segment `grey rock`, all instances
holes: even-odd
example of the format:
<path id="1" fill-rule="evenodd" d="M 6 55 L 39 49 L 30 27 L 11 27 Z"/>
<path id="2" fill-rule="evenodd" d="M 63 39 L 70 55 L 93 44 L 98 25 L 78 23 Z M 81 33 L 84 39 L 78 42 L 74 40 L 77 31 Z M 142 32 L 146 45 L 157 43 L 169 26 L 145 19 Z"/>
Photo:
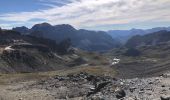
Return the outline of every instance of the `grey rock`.
<path id="1" fill-rule="evenodd" d="M 116 95 L 116 98 L 119 99 L 120 99 L 126 96 L 126 94 L 124 90 L 119 88 L 115 91 Z"/>
<path id="2" fill-rule="evenodd" d="M 160 97 L 161 99 L 162 100 L 170 100 L 170 94 L 169 96 L 165 95 L 164 95 Z"/>

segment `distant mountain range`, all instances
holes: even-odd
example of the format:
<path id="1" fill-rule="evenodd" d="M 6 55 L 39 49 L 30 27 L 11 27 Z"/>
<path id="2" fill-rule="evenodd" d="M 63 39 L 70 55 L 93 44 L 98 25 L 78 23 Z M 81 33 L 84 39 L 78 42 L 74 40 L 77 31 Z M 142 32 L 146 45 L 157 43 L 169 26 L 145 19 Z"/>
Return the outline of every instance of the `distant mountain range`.
<path id="1" fill-rule="evenodd" d="M 158 45 L 162 43 L 166 43 L 170 41 L 170 31 L 163 30 L 161 31 L 160 31 L 148 34 L 142 36 L 140 35 L 133 36 L 133 37 L 129 39 L 125 45 L 127 47 L 131 47 L 129 48 L 133 47 L 150 45 L 155 46 L 153 45 Z"/>
<path id="2" fill-rule="evenodd" d="M 70 38 L 73 46 L 84 50 L 91 51 L 106 51 L 116 47 L 120 46 L 120 44 L 119 42 L 115 40 L 105 32 L 101 31 L 91 31 L 82 29 L 78 30 L 73 27 L 72 26 L 67 24 L 57 25 L 53 26 L 47 23 L 40 23 L 42 24 L 38 24 L 34 25 L 31 29 L 27 29 L 29 28 L 22 26 L 24 27 L 17 27 L 12 29 L 16 31 L 17 31 L 23 34 L 29 34 L 33 36 L 40 37 L 48 38 L 54 40 L 58 42 L 62 42 L 60 41 Z"/>
<path id="3" fill-rule="evenodd" d="M 71 41 L 73 46 L 84 50 L 91 51 L 106 51 L 122 45 L 120 44 L 131 45 L 137 45 L 139 41 L 139 40 L 137 41 L 134 39 L 141 38 L 142 38 L 143 35 L 145 38 L 145 34 L 147 37 L 147 34 L 151 34 L 156 32 L 164 30 L 166 31 L 170 31 L 170 27 L 158 27 L 150 29 L 134 29 L 136 28 L 129 30 L 111 30 L 107 32 L 101 31 L 91 31 L 82 29 L 78 30 L 71 26 L 72 25 L 65 24 L 59 25 L 55 25 L 53 26 L 47 23 L 40 23 L 42 24 L 38 24 L 34 25 L 31 29 L 29 29 L 26 27 L 17 27 L 12 29 L 23 34 L 29 34 L 36 37 L 41 37 L 50 39 L 54 40 L 58 43 L 64 40 L 69 38 Z M 136 36 L 136 35 L 140 35 L 141 36 Z M 145 43 L 143 44 L 147 44 L 149 43 Z M 146 42 L 142 40 L 141 40 L 141 41 Z M 151 39 L 150 39 L 151 41 L 153 40 Z M 149 41 L 148 39 L 147 41 Z M 132 43 L 133 42 L 135 43 Z"/>
<path id="4" fill-rule="evenodd" d="M 144 35 L 150 33 L 157 32 L 158 31 L 165 30 L 170 31 L 170 27 L 155 27 L 157 28 L 147 29 L 143 30 L 145 29 L 138 29 L 124 30 L 111 30 L 107 32 L 108 34 L 112 36 L 113 39 L 118 40 L 122 43 L 123 43 L 123 44 L 127 42 L 127 40 L 136 35 Z"/>

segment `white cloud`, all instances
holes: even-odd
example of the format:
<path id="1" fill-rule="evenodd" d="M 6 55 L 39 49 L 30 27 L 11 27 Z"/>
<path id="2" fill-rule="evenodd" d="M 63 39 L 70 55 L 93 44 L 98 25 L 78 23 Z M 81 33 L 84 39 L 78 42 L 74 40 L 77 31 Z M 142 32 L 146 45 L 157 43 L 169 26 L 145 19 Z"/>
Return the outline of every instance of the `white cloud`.
<path id="1" fill-rule="evenodd" d="M 137 22 L 152 21 L 169 21 L 170 23 L 170 12 L 169 14 L 170 8 L 170 0 L 64 0 L 66 2 L 62 0 L 45 0 L 48 1 L 50 1 L 50 4 L 53 2 L 51 8 L 45 10 L 41 10 L 32 12 L 23 12 L 17 13 L 5 14 L 0 16 L 0 20 L 9 21 L 17 21 L 24 24 L 24 23 L 28 23 L 32 19 L 44 19 L 48 22 L 52 24 L 62 24 L 64 23 L 73 25 L 77 27 L 78 28 L 88 27 L 92 26 L 92 27 L 101 25 L 118 24 L 124 24 Z M 58 6 L 53 4 L 58 3 L 63 4 L 63 6 Z M 42 0 L 40 1 L 44 2 L 46 1 Z"/>
<path id="2" fill-rule="evenodd" d="M 13 27 L 8 24 L 0 24 L 0 25 L 2 28 L 11 29 L 9 28 Z"/>

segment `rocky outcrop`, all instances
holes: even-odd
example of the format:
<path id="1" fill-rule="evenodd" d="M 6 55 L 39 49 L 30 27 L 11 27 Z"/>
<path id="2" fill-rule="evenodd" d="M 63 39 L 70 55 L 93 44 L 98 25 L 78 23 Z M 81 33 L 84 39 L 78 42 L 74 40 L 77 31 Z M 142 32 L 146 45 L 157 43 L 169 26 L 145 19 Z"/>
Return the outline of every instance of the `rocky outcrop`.
<path id="1" fill-rule="evenodd" d="M 169 88 L 170 84 L 170 77 L 162 77 L 164 76 L 150 78 L 146 78 L 122 79 L 117 79 L 106 76 L 99 76 L 93 75 L 83 72 L 82 73 L 76 74 L 70 74 L 66 76 L 56 76 L 47 80 L 38 82 L 38 83 L 28 87 L 29 89 L 34 88 L 44 89 L 50 91 L 51 95 L 52 95 L 57 99 L 71 99 L 76 100 L 76 98 L 81 98 L 84 100 L 161 100 L 169 100 L 169 96 L 170 90 Z"/>

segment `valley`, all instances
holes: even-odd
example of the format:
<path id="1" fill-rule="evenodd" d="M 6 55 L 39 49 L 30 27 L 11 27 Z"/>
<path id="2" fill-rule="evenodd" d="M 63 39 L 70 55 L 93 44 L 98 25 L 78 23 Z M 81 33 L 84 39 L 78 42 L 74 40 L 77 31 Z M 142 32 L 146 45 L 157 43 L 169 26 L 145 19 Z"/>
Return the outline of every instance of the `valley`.
<path id="1" fill-rule="evenodd" d="M 0 0 L 0 100 L 170 100 L 170 12 L 170 0 Z"/>
<path id="2" fill-rule="evenodd" d="M 169 100 L 169 94 L 170 78 L 169 74 L 170 68 L 170 57 L 170 39 L 168 31 L 160 31 L 140 36 L 134 36 L 128 40 L 126 44 L 120 44 L 117 42 L 115 47 L 111 49 L 107 48 L 107 50 L 103 51 L 103 44 L 111 45 L 107 42 L 103 41 L 96 46 L 92 47 L 88 45 L 88 48 L 80 48 L 73 44 L 69 36 L 63 37 L 60 41 L 46 37 L 42 37 L 31 35 L 36 34 L 37 30 L 30 34 L 31 30 L 27 29 L 26 34 L 21 33 L 15 29 L 11 30 L 1 30 L 0 39 L 0 89 L 1 87 L 0 96 L 1 100 L 75 100 Z M 46 23 L 41 24 L 37 24 L 33 29 L 43 29 L 47 27 L 51 27 L 53 31 L 57 27 L 71 27 L 66 25 L 52 26 Z M 103 36 L 109 37 L 103 33 L 99 33 L 95 34 L 101 39 L 106 37 Z M 93 41 L 97 37 L 89 35 L 88 40 Z M 94 32 L 85 30 L 84 34 L 96 33 Z M 64 30 L 65 34 L 71 30 Z M 111 38 L 108 42 L 113 42 Z M 75 34 L 81 34 L 80 32 Z M 80 39 L 84 41 L 84 38 Z"/>

